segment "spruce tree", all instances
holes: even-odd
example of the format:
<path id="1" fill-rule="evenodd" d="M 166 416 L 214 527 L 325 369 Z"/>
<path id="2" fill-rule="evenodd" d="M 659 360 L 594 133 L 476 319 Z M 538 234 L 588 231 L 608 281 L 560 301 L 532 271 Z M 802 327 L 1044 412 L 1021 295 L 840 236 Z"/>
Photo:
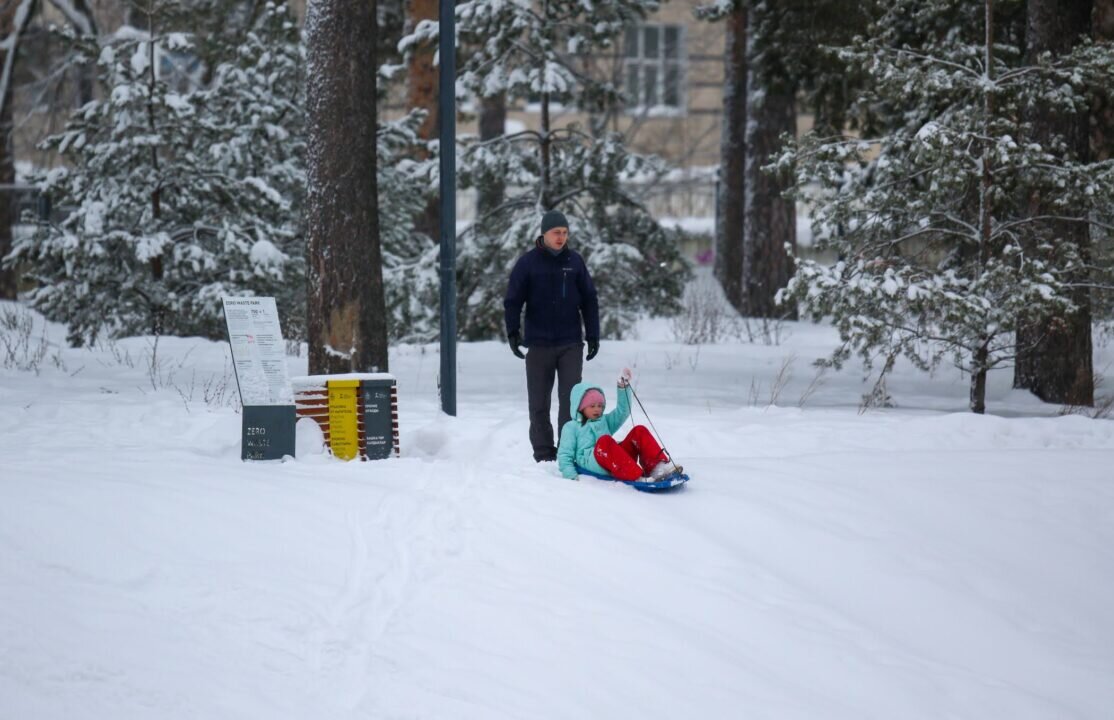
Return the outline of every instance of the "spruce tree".
<path id="1" fill-rule="evenodd" d="M 269 253 L 273 264 L 280 261 L 285 270 L 274 281 L 251 288 L 251 292 L 275 296 L 283 318 L 283 329 L 289 337 L 305 337 L 305 238 L 301 220 L 304 210 L 306 174 L 305 168 L 304 51 L 295 16 L 286 4 L 262 3 L 254 23 L 225 54 L 226 58 L 214 68 L 212 84 L 198 93 L 202 134 L 208 144 L 205 187 L 211 194 L 205 211 L 226 227 L 232 218 L 261 245 L 253 250 L 260 261 Z"/>
<path id="2" fill-rule="evenodd" d="M 380 220 L 380 239 L 383 250 L 383 271 L 389 339 L 400 342 L 426 342 L 435 339 L 439 326 L 439 301 L 438 248 L 417 224 L 416 220 L 429 203 L 431 187 L 436 184 L 436 159 L 416 159 L 428 154 L 428 143 L 419 136 L 425 117 L 421 110 L 397 120 L 385 122 L 379 125 L 377 170 Z"/>
<path id="3" fill-rule="evenodd" d="M 147 30 L 125 26 L 109 37 L 78 37 L 71 29 L 62 30 L 80 61 L 96 67 L 103 94 L 74 112 L 63 132 L 44 141 L 43 148 L 57 151 L 67 164 L 36 175 L 40 188 L 65 215 L 58 224 L 41 224 L 33 236 L 18 242 L 9 261 L 26 263 L 37 286 L 30 294 L 31 303 L 53 320 L 68 323 L 71 342 L 91 341 L 104 330 L 114 335 L 145 333 L 221 335 L 221 295 L 268 294 L 292 301 L 286 290 L 301 281 L 301 240 L 294 220 L 303 181 L 296 139 L 300 54 L 292 17 L 284 6 L 268 5 L 264 18 L 247 38 L 217 69 L 214 86 L 180 91 L 171 87 L 158 70 L 165 53 L 189 53 L 193 40 L 170 22 L 183 11 L 178 3 L 162 0 L 150 5 Z"/>
<path id="4" fill-rule="evenodd" d="M 1028 313 L 1066 314 L 1075 311 L 1074 292 L 1086 259 L 1085 249 L 1070 237 L 1052 239 L 1048 218 L 1027 213 L 1020 199 L 1037 188 L 1056 212 L 1055 221 L 1087 225 L 1103 212 L 1103 199 L 1114 193 L 1114 172 L 1109 164 L 1086 163 L 1063 152 L 1063 138 L 1051 137 L 1046 144 L 1027 142 L 1026 110 L 1039 106 L 1064 110 L 1086 106 L 1092 93 L 1111 87 L 1114 56 L 1109 45 L 1088 45 L 1058 59 L 1043 55 L 1036 64 L 1024 65 L 1017 45 L 996 42 L 990 2 L 981 6 L 980 39 L 949 31 L 935 33 L 931 20 L 969 12 L 971 5 L 959 2 L 900 2 L 884 15 L 870 36 L 844 49 L 842 56 L 865 71 L 874 86 L 860 98 L 860 105 L 889 115 L 894 124 L 879 138 L 807 136 L 780 157 L 781 167 L 795 169 L 798 194 L 815 202 L 812 220 L 819 247 L 839 256 L 835 263 L 802 260 L 783 297 L 798 301 L 814 319 L 832 318 L 843 341 L 827 361 L 837 366 L 857 351 L 869 368 L 875 359 L 904 356 L 926 371 L 948 358 L 970 375 L 970 408 L 984 412 L 987 371 L 1015 360 L 1014 332 Z M 900 46 L 891 41 L 913 17 L 920 17 L 921 44 Z"/>

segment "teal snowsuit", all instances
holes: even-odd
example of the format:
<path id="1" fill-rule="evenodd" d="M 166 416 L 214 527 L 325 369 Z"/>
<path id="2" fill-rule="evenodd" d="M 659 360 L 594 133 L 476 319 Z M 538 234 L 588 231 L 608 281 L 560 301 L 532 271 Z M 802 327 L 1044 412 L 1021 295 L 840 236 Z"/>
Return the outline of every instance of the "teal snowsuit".
<path id="1" fill-rule="evenodd" d="M 614 434 L 630 416 L 631 388 L 618 388 L 618 401 L 615 409 L 593 421 L 588 421 L 578 409 L 584 394 L 590 389 L 602 390 L 598 385 L 582 382 L 573 387 L 571 391 L 571 408 L 577 409 L 573 418 L 562 427 L 557 455 L 558 466 L 563 476 L 570 479 L 577 478 L 577 465 L 586 470 L 603 475 L 610 474 L 595 460 L 594 451 L 596 443 L 602 436 Z"/>

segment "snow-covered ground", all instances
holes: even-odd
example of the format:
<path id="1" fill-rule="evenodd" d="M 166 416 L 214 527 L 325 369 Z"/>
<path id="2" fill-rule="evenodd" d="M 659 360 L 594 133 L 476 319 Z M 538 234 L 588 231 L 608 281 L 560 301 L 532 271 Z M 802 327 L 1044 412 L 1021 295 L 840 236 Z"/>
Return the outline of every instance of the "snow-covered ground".
<path id="1" fill-rule="evenodd" d="M 605 343 L 585 376 L 609 384 L 620 366 L 634 367 L 637 392 L 669 446 L 694 478 L 682 492 L 656 496 L 590 478 L 573 483 L 530 461 L 522 364 L 499 342 L 459 346 L 459 418 L 437 413 L 437 346 L 396 348 L 390 360 L 401 391 L 402 459 L 348 464 L 310 453 L 286 463 L 242 464 L 227 344 L 164 337 L 152 371 L 150 339 L 128 339 L 92 350 L 62 348 L 63 329 L 36 322 L 26 354 L 45 348 L 38 372 L 0 368 L 0 718 L 703 718 L 940 719 L 1111 718 L 1114 691 L 1114 422 L 1069 416 L 1009 388 L 1009 370 L 991 374 L 988 417 L 966 414 L 967 381 L 952 369 L 929 376 L 900 365 L 888 384 L 897 408 L 857 412 L 864 385 L 858 368 L 827 374 L 815 388 L 810 361 L 830 350 L 835 335 L 823 326 L 787 325 L 780 345 L 733 343 L 695 347 L 673 343 L 665 322 L 644 322 L 637 340 Z M 1110 368 L 1114 350 L 1097 350 L 1096 369 Z M 305 373 L 305 360 L 291 357 L 291 374 Z M 783 364 L 793 373 L 775 394 Z"/>

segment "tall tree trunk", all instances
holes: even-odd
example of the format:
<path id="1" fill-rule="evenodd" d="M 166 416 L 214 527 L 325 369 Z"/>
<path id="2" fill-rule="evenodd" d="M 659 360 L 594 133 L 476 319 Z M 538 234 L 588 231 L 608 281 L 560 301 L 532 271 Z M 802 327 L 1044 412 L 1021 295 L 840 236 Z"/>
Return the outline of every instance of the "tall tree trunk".
<path id="1" fill-rule="evenodd" d="M 543 210 L 547 211 L 553 209 L 551 202 L 552 193 L 551 182 L 551 148 L 552 142 L 550 134 L 550 101 L 548 92 L 543 92 L 541 97 L 540 120 L 540 130 L 541 138 L 540 142 L 541 180 L 540 203 Z"/>
<path id="2" fill-rule="evenodd" d="M 984 53 L 985 81 L 982 96 L 983 104 L 982 123 L 983 137 L 980 160 L 981 170 L 979 201 L 979 275 L 987 270 L 994 251 L 991 246 L 993 238 L 993 145 L 991 125 L 994 110 L 993 96 L 990 90 L 995 78 L 993 59 L 994 33 L 992 0 L 984 0 Z M 973 353 L 969 405 L 972 412 L 982 415 L 985 411 L 986 380 L 988 371 L 987 364 L 989 356 L 989 336 L 984 334 L 980 336 L 980 343 Z"/>
<path id="3" fill-rule="evenodd" d="M 18 51 L 18 44 L 31 15 L 32 3 L 28 0 L 9 0 L 0 9 L 0 39 L 4 40 L 5 47 L 0 50 L 0 182 L 10 187 L 14 184 L 15 176 L 11 137 L 13 126 L 12 104 L 13 96 L 13 70 Z M 9 189 L 0 191 L 0 261 L 12 250 L 13 239 L 12 234 L 13 212 L 12 193 Z M 5 270 L 0 262 L 0 299 L 15 299 L 18 289 L 17 274 L 14 268 Z"/>
<path id="4" fill-rule="evenodd" d="M 775 70 L 770 47 L 761 50 L 755 30 L 758 25 L 754 17 L 748 25 L 747 56 L 746 144 L 743 274 L 745 313 L 752 317 L 795 317 L 795 311 L 778 306 L 775 301 L 776 291 L 785 287 L 793 272 L 791 260 L 784 246 L 796 247 L 796 220 L 794 202 L 781 197 L 787 187 L 785 179 L 761 170 L 781 148 L 781 135 L 796 133 L 795 88 Z"/>
<path id="5" fill-rule="evenodd" d="M 378 371 L 388 370 L 386 315 L 379 238 L 376 173 L 376 0 L 310 0 L 307 10 L 307 186 L 306 226 L 308 242 L 308 299 L 309 371 L 313 374 Z"/>
<path id="6" fill-rule="evenodd" d="M 1091 148 L 1094 160 L 1104 161 L 1114 157 L 1114 104 L 1107 100 L 1098 100 L 1092 111 L 1091 128 Z M 1093 39 L 1097 41 L 1114 41 L 1114 0 L 1094 0 L 1093 29 Z"/>
<path id="7" fill-rule="evenodd" d="M 715 245 L 714 272 L 729 302 L 742 313 L 745 308 L 743 289 L 743 257 L 745 190 L 747 71 L 746 59 L 747 19 L 746 3 L 738 2 L 736 8 L 725 20 L 725 49 L 720 173 L 717 189 L 717 215 Z"/>
<path id="8" fill-rule="evenodd" d="M 165 292 L 163 288 L 164 268 L 162 255 L 155 255 L 149 261 L 153 287 L 158 289 L 153 297 L 146 298 L 151 316 L 151 332 L 156 338 L 163 333 L 166 311 Z M 147 112 L 150 134 L 156 135 L 158 126 L 154 102 L 157 90 L 155 42 L 147 43 L 147 61 L 148 91 Z M 161 180 L 160 159 L 158 148 L 153 144 L 150 149 L 151 166 L 155 177 L 160 179 L 159 183 L 150 192 L 152 219 L 157 228 L 161 216 L 162 191 Z M 154 15 L 149 13 L 146 17 L 148 37 L 155 38 Z"/>
<path id="9" fill-rule="evenodd" d="M 410 109 L 424 109 L 427 114 L 417 133 L 424 140 L 436 139 L 438 132 L 439 73 L 434 61 L 438 43 L 432 42 L 415 48 L 407 61 L 406 106 Z M 439 0 L 406 0 L 406 20 L 407 32 L 411 32 L 422 20 L 438 21 Z M 428 198 L 423 214 L 414 220 L 416 229 L 436 242 L 440 235 L 440 202 L 438 196 Z"/>
<path id="10" fill-rule="evenodd" d="M 439 77 L 438 68 L 433 62 L 438 47 L 434 41 L 414 48 L 407 62 L 407 74 L 406 91 L 407 107 L 411 109 L 419 108 L 426 110 L 428 114 L 419 129 L 419 135 L 424 139 L 431 139 L 436 136 L 438 126 L 437 121 Z M 406 17 L 407 32 L 412 32 L 422 20 L 438 21 L 439 0 L 406 0 Z"/>
<path id="11" fill-rule="evenodd" d="M 494 96 L 481 98 L 480 102 L 479 125 L 480 141 L 492 140 L 505 134 L 507 110 L 505 93 L 501 93 Z M 486 215 L 493 212 L 502 205 L 505 193 L 505 184 L 502 178 L 495 178 L 491 183 L 479 188 L 477 198 L 477 222 Z"/>
<path id="12" fill-rule="evenodd" d="M 551 156 L 552 146 L 550 116 L 550 96 L 548 91 L 542 91 L 540 101 L 540 185 L 539 201 L 542 210 L 547 211 L 553 209 L 551 202 L 552 193 L 551 180 Z M 554 42 L 553 36 L 556 32 L 552 22 L 550 0 L 542 0 L 542 14 L 544 32 L 542 42 L 544 46 L 540 51 L 544 54 Z"/>
<path id="13" fill-rule="evenodd" d="M 1028 389 L 1044 401 L 1084 406 L 1093 406 L 1094 381 L 1093 377 L 1092 320 L 1090 290 L 1081 287 L 1073 292 L 1072 299 L 1078 310 L 1070 314 L 1029 318 L 1020 327 L 1017 336 L 1018 355 L 1015 367 L 1014 387 Z M 1027 63 L 1034 64 L 1038 55 L 1047 51 L 1057 56 L 1069 53 L 1075 44 L 1091 34 L 1093 6 L 1091 0 L 1029 0 L 1027 7 L 1026 45 Z M 1026 113 L 1034 128 L 1031 140 L 1046 146 L 1053 135 L 1065 138 L 1069 154 L 1076 160 L 1086 162 L 1090 156 L 1089 112 L 1068 113 L 1043 105 Z M 1088 225 L 1077 222 L 1049 222 L 1039 227 L 1044 231 L 1043 240 L 1075 243 L 1080 248 L 1085 259 L 1089 258 L 1090 245 Z M 1029 194 L 1027 211 L 1030 216 L 1062 213 L 1034 191 Z M 1086 285 L 1089 276 L 1081 270 L 1072 281 Z"/>
<path id="14" fill-rule="evenodd" d="M 18 278 L 15 268 L 4 268 L 2 259 L 11 252 L 13 243 L 12 226 L 15 220 L 13 209 L 12 195 L 11 191 L 3 190 L 0 194 L 0 299 L 16 299 L 18 290 Z M 14 185 L 15 175 L 12 151 L 11 134 L 13 126 L 11 105 L 12 95 L 10 84 L 0 116 L 0 184 L 10 187 Z"/>

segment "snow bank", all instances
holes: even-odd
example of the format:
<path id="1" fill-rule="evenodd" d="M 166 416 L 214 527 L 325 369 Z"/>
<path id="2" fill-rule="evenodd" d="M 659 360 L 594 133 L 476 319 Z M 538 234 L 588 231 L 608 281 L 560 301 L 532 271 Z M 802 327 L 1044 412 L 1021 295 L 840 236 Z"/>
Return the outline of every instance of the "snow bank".
<path id="1" fill-rule="evenodd" d="M 436 346 L 393 348 L 390 369 L 399 382 L 403 458 L 349 465 L 315 453 L 312 428 L 299 427 L 296 462 L 240 463 L 235 390 L 219 390 L 231 370 L 226 345 L 193 338 L 162 338 L 152 365 L 151 339 L 135 338 L 84 351 L 62 348 L 60 328 L 35 324 L 49 350 L 38 372 L 0 371 L 0 717 L 440 718 L 694 717 L 845 718 L 1101 718 L 1114 706 L 1114 580 L 1109 572 L 1114 533 L 1114 422 L 1067 417 L 1010 389 L 1008 376 L 991 374 L 991 417 L 963 414 L 967 381 L 955 374 L 921 375 L 899 365 L 888 386 L 899 408 L 858 414 L 858 397 L 869 388 L 856 371 L 830 375 L 800 408 L 796 402 L 813 378 L 809 362 L 834 340 L 828 329 L 787 325 L 783 344 L 688 347 L 653 337 L 661 325 L 645 323 L 642 341 L 605 342 L 585 377 L 609 378 L 623 365 L 634 367 L 636 389 L 662 436 L 695 479 L 681 493 L 652 497 L 603 481 L 570 482 L 530 460 L 522 364 L 499 342 L 460 345 L 459 418 L 438 414 Z M 795 354 L 791 375 L 773 406 L 765 402 L 779 368 Z M 305 374 L 305 359 L 290 358 L 290 374 Z M 1112 360 L 1103 348 L 1096 368 Z"/>

